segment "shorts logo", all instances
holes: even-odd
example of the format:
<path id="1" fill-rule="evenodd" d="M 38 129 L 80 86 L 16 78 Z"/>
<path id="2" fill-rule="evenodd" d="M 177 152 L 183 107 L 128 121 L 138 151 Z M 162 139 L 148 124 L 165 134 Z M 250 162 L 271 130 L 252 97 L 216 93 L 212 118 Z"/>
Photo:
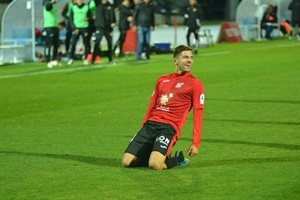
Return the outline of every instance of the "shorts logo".
<path id="1" fill-rule="evenodd" d="M 164 136 L 160 136 L 156 138 L 156 142 L 159 141 L 162 145 L 160 146 L 163 148 L 162 146 L 166 146 L 164 147 L 165 149 L 167 145 L 168 146 L 170 142 L 170 140 Z"/>

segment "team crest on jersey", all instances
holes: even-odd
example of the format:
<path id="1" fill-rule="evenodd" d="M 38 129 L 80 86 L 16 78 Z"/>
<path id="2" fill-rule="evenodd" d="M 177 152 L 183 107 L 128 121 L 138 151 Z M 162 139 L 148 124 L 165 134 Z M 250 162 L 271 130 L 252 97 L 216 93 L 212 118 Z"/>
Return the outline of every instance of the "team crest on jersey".
<path id="1" fill-rule="evenodd" d="M 185 84 L 182 82 L 180 82 L 176 84 L 175 88 L 180 88 Z"/>
<path id="2" fill-rule="evenodd" d="M 173 97 L 173 93 L 169 93 L 168 95 L 162 95 L 160 99 L 160 104 L 162 105 L 166 105 L 169 100 L 169 99 Z"/>

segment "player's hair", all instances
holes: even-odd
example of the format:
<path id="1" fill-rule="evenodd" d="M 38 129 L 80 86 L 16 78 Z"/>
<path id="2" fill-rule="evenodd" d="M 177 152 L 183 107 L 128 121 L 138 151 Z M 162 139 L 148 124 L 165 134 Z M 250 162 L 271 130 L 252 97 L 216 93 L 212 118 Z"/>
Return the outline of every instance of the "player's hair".
<path id="1" fill-rule="evenodd" d="M 193 50 L 189 47 L 184 45 L 180 45 L 176 47 L 174 51 L 173 58 L 174 58 L 178 56 L 184 51 L 191 51 Z"/>

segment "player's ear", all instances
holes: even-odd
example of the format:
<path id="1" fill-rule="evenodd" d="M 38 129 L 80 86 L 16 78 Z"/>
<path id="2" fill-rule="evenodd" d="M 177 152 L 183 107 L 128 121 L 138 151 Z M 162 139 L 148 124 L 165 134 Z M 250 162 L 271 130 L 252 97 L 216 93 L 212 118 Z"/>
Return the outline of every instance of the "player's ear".
<path id="1" fill-rule="evenodd" d="M 173 60 L 175 64 L 176 66 L 178 62 L 178 61 L 177 57 L 176 59 L 175 57 Z"/>

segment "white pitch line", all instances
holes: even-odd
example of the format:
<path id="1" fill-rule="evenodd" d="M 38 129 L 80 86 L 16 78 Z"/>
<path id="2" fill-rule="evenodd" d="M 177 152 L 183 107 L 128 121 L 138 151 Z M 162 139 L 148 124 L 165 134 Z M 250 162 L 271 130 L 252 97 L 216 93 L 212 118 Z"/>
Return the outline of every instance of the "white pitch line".
<path id="1" fill-rule="evenodd" d="M 102 65 L 100 66 L 89 66 L 72 68 L 68 68 L 52 70 L 50 69 L 46 71 L 37 72 L 33 72 L 17 74 L 13 74 L 0 76 L 0 79 L 4 79 L 11 78 L 21 77 L 37 75 L 47 74 L 58 73 L 65 72 L 80 71 L 93 69 L 97 69 L 107 67 L 112 67 L 117 65 L 110 66 L 112 65 Z"/>
<path id="2" fill-rule="evenodd" d="M 284 45 L 280 45 L 265 47 L 259 47 L 255 48 L 245 49 L 245 51 L 250 51 L 261 50 L 279 48 L 291 47 L 296 46 L 300 46 L 299 44 L 288 44 Z"/>
<path id="3" fill-rule="evenodd" d="M 221 55 L 233 53 L 230 51 L 224 51 L 222 52 L 217 52 L 211 53 L 201 54 L 198 55 L 202 56 L 208 56 Z"/>
<path id="4" fill-rule="evenodd" d="M 48 74 L 60 73 L 65 72 L 80 71 L 94 69 L 98 69 L 108 67 L 113 67 L 123 65 L 126 63 L 119 63 L 121 64 L 111 65 L 107 65 L 109 64 L 103 65 L 92 66 L 76 67 L 72 67 L 68 68 L 58 69 L 51 70 L 51 69 L 43 71 L 37 72 L 30 72 L 26 73 L 14 74 L 4 75 L 0 76 L 0 79 L 16 78 L 21 77 L 37 75 Z M 222 55 L 232 53 L 229 51 L 225 51 L 223 52 L 219 52 L 203 54 L 200 54 L 200 56 L 209 56 Z M 138 62 L 143 63 L 145 62 L 143 61 L 137 61 L 136 64 L 138 64 Z M 155 62 L 160 62 L 161 60 L 159 61 L 153 61 Z M 150 60 L 152 61 L 154 60 Z"/>

